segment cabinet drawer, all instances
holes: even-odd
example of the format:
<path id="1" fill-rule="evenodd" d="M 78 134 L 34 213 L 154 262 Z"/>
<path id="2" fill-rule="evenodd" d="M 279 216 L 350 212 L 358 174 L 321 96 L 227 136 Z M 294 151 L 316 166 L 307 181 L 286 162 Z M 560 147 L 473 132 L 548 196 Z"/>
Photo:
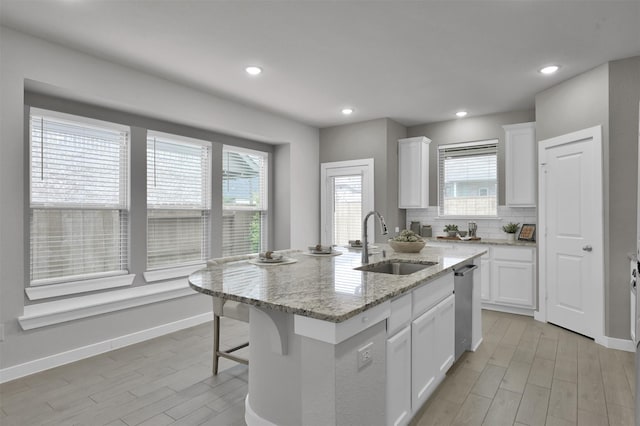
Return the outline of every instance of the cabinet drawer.
<path id="1" fill-rule="evenodd" d="M 532 262 L 534 261 L 534 248 L 525 248 L 503 247 L 493 247 L 493 257 L 494 259 L 515 261 Z"/>
<path id="2" fill-rule="evenodd" d="M 453 293 L 454 287 L 454 280 L 453 273 L 448 273 L 447 275 L 443 276 L 417 288 L 413 291 L 412 310 L 412 317 L 416 318 L 423 313 L 444 299 L 449 295 Z"/>
<path id="3" fill-rule="evenodd" d="M 398 330 L 399 330 L 411 321 L 412 293 L 407 294 L 399 297 L 391 301 L 390 305 L 391 307 L 391 313 L 387 323 L 387 331 L 388 337 L 392 335 Z"/>

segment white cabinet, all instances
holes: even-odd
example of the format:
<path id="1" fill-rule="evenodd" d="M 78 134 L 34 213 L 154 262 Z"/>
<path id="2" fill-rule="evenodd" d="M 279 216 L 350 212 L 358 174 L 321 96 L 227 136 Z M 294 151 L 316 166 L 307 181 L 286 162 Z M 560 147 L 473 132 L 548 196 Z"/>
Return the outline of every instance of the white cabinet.
<path id="1" fill-rule="evenodd" d="M 490 250 L 489 252 L 481 257 L 481 300 L 486 301 L 491 300 L 491 294 L 490 290 L 491 286 L 490 279 L 490 267 L 491 263 L 490 258 Z"/>
<path id="2" fill-rule="evenodd" d="M 432 141 L 424 136 L 400 139 L 398 140 L 398 170 L 399 192 L 398 196 L 399 204 L 399 208 L 427 208 L 429 201 L 429 143 Z"/>
<path id="3" fill-rule="evenodd" d="M 419 409 L 433 392 L 453 363 L 455 347 L 455 296 L 452 294 L 443 301 L 423 314 L 412 322 L 412 405 L 415 410 Z"/>
<path id="4" fill-rule="evenodd" d="M 490 297 L 483 300 L 483 307 L 491 309 L 532 315 L 536 305 L 536 295 L 535 248 L 531 247 L 503 246 L 493 246 L 491 250 L 489 279 L 490 283 Z"/>
<path id="5" fill-rule="evenodd" d="M 411 327 L 407 325 L 392 337 L 387 339 L 387 419 L 386 424 L 395 426 L 407 424 L 411 418 Z"/>
<path id="6" fill-rule="evenodd" d="M 436 375 L 439 370 L 436 354 L 436 340 L 437 336 L 436 325 L 436 309 L 433 308 L 414 320 L 411 327 L 412 333 L 412 405 L 416 410 L 424 403 L 433 390 L 436 382 Z"/>
<path id="7" fill-rule="evenodd" d="M 533 266 L 531 263 L 507 261 L 503 260 L 494 260 L 492 267 L 494 302 L 512 305 L 520 305 L 528 308 L 532 308 L 534 299 L 533 291 L 534 287 L 533 282 Z"/>
<path id="8" fill-rule="evenodd" d="M 505 132 L 505 184 L 506 205 L 514 207 L 536 207 L 536 186 L 537 176 L 536 155 L 535 122 L 502 126 Z"/>
<path id="9" fill-rule="evenodd" d="M 386 362 L 387 383 L 386 394 L 386 425 L 406 425 L 443 379 L 454 361 L 455 341 L 455 302 L 453 273 L 450 273 L 417 287 L 409 293 L 395 299 L 390 303 L 391 313 L 387 321 Z"/>

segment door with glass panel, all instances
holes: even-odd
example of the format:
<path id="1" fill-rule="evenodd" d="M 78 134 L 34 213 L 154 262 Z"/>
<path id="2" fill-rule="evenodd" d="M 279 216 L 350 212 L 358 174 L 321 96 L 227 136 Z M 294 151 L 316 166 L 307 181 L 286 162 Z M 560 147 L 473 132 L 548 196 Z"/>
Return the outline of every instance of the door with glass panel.
<path id="1" fill-rule="evenodd" d="M 362 235 L 362 220 L 365 214 L 373 209 L 374 204 L 373 185 L 373 159 L 363 159 L 350 161 L 327 163 L 321 164 L 321 202 L 322 206 L 321 229 L 321 240 L 322 244 L 347 245 L 349 241 L 361 239 Z M 369 229 L 369 235 L 373 235 L 373 230 Z"/>

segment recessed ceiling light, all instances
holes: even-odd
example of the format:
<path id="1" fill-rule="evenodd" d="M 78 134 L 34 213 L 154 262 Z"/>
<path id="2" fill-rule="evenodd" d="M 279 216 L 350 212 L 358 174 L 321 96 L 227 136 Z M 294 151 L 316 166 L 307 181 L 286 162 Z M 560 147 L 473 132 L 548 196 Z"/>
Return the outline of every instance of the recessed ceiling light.
<path id="1" fill-rule="evenodd" d="M 257 75 L 261 73 L 262 72 L 262 68 L 255 66 L 249 66 L 245 68 L 245 70 L 246 72 L 251 75 Z"/>
<path id="2" fill-rule="evenodd" d="M 456 111 L 456 116 L 461 118 L 466 116 L 467 115 L 467 111 L 458 111 L 457 113 Z"/>
<path id="3" fill-rule="evenodd" d="M 539 71 L 541 73 L 547 75 L 555 73 L 559 68 L 559 66 L 555 65 L 552 65 L 541 68 Z"/>
<path id="4" fill-rule="evenodd" d="M 343 108 L 341 112 L 345 115 L 349 115 L 353 113 L 354 111 L 354 109 L 352 108 Z"/>

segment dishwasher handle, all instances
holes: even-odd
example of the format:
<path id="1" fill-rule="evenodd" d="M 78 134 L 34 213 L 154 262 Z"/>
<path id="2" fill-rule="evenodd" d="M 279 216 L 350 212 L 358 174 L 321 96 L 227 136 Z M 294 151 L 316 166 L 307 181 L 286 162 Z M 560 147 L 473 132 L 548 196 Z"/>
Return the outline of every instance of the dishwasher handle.
<path id="1" fill-rule="evenodd" d="M 454 270 L 454 275 L 457 276 L 464 276 L 468 273 L 478 268 L 478 266 L 476 265 L 466 265 L 458 269 Z"/>

